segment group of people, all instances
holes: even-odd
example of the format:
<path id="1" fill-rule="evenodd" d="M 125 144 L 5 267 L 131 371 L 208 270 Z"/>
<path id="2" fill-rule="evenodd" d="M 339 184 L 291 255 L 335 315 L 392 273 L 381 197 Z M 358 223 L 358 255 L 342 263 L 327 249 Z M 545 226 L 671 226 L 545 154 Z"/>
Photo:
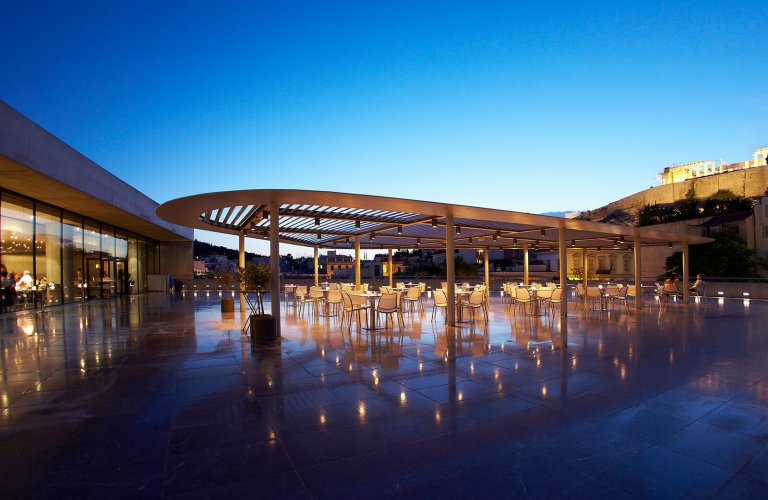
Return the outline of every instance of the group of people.
<path id="1" fill-rule="evenodd" d="M 672 272 L 663 285 L 663 292 L 667 303 L 669 300 L 670 296 L 675 295 L 679 292 L 680 283 L 677 277 L 677 273 Z M 703 274 L 696 274 L 696 281 L 689 288 L 689 292 L 700 294 L 704 291 L 706 284 Z"/>
<path id="2" fill-rule="evenodd" d="M 2 290 L 2 305 L 4 309 L 13 305 L 18 292 L 25 292 L 31 290 L 34 285 L 34 281 L 27 269 L 22 273 L 15 273 L 2 270 L 0 273 L 0 287 Z"/>

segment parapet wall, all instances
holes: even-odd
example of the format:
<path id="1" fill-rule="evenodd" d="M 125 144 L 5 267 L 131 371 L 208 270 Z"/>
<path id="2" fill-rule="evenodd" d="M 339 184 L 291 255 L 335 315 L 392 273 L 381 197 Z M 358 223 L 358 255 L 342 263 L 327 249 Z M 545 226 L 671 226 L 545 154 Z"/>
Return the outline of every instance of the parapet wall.
<path id="1" fill-rule="evenodd" d="M 729 190 L 738 196 L 753 197 L 764 195 L 768 189 L 768 166 L 760 166 L 752 168 L 691 179 L 681 182 L 656 186 L 615 201 L 603 207 L 591 211 L 590 219 L 595 221 L 603 219 L 613 212 L 619 210 L 626 211 L 634 216 L 644 205 L 672 203 L 684 199 L 686 194 L 693 185 L 698 198 L 706 198 L 721 190 Z"/>

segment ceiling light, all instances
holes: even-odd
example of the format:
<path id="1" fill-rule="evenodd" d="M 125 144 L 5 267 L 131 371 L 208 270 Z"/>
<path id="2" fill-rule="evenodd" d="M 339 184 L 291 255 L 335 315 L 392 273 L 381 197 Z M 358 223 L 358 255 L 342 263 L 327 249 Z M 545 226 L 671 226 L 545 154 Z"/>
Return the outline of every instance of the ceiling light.
<path id="1" fill-rule="evenodd" d="M 668 243 L 668 248 L 672 249 L 671 248 L 673 247 L 673 243 L 671 242 Z"/>
<path id="2" fill-rule="evenodd" d="M 495 233 L 492 238 L 494 240 L 492 241 L 497 241 L 497 236 Z"/>
<path id="3" fill-rule="evenodd" d="M 319 231 L 317 234 L 317 239 L 320 240 L 321 238 L 321 234 Z"/>
<path id="4" fill-rule="evenodd" d="M 398 226 L 397 229 L 397 234 L 402 234 L 403 230 L 402 226 Z"/>
<path id="5" fill-rule="evenodd" d="M 572 240 L 571 242 L 571 246 L 574 247 L 576 246 L 576 240 Z"/>
<path id="6" fill-rule="evenodd" d="M 472 237 L 469 238 L 469 243 L 471 244 L 473 241 Z"/>
<path id="7" fill-rule="evenodd" d="M 361 227 L 361 223 L 360 220 L 356 220 L 355 222 L 355 226 L 356 228 L 360 228 Z"/>
<path id="8" fill-rule="evenodd" d="M 320 225 L 320 219 L 321 218 L 317 217 L 315 219 L 315 225 L 318 226 Z"/>
<path id="9" fill-rule="evenodd" d="M 546 231 L 545 229 L 541 229 L 540 232 L 541 236 L 546 236 Z"/>
<path id="10" fill-rule="evenodd" d="M 456 226 L 456 234 L 461 234 L 461 226 Z"/>
<path id="11" fill-rule="evenodd" d="M 438 219 L 434 218 L 432 220 L 432 227 L 436 227 L 437 225 L 437 220 Z"/>
<path id="12" fill-rule="evenodd" d="M 370 237 L 370 241 L 374 241 L 376 237 L 376 234 L 375 233 L 371 233 Z"/>

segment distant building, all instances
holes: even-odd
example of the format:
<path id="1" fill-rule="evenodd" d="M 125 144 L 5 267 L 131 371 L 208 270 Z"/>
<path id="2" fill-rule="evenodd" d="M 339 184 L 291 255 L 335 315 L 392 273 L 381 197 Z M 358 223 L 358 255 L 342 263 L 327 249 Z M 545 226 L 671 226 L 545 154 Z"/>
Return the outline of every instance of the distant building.
<path id="1" fill-rule="evenodd" d="M 720 161 L 719 166 L 714 160 L 709 160 L 692 162 L 680 165 L 675 165 L 665 168 L 660 174 L 661 184 L 669 184 L 681 182 L 691 179 L 751 168 L 754 168 L 765 164 L 768 157 L 768 146 L 754 150 L 753 159 L 731 164 L 726 164 L 724 160 Z"/>

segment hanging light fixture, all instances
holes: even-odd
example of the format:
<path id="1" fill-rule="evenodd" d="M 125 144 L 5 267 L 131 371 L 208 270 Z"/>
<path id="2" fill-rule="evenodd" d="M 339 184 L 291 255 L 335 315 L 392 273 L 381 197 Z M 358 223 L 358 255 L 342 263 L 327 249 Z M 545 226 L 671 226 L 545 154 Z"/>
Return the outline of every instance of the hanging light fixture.
<path id="1" fill-rule="evenodd" d="M 493 241 L 497 241 L 498 236 L 495 233 L 492 238 Z"/>
<path id="2" fill-rule="evenodd" d="M 375 233 L 371 233 L 370 237 L 370 241 L 374 241 L 376 237 L 376 234 Z"/>
<path id="3" fill-rule="evenodd" d="M 318 232 L 317 235 L 316 234 L 318 240 L 320 240 L 322 236 L 320 232 Z"/>
<path id="4" fill-rule="evenodd" d="M 315 225 L 318 226 L 320 225 L 320 219 L 321 218 L 317 217 L 315 219 Z"/>
<path id="5" fill-rule="evenodd" d="M 455 230 L 456 232 L 456 234 L 461 234 L 461 226 L 459 226 L 457 225 Z"/>
<path id="6" fill-rule="evenodd" d="M 401 235 L 403 231 L 403 230 L 402 226 L 398 226 L 397 229 L 397 234 Z"/>
<path id="7" fill-rule="evenodd" d="M 540 231 L 540 235 L 542 236 L 546 236 L 546 231 L 545 229 L 541 229 Z"/>
<path id="8" fill-rule="evenodd" d="M 572 240 L 571 242 L 571 246 L 574 247 L 576 246 L 576 240 Z"/>
<path id="9" fill-rule="evenodd" d="M 360 220 L 355 220 L 355 227 L 359 229 L 361 227 L 361 223 Z"/>
<path id="10" fill-rule="evenodd" d="M 432 227 L 437 227 L 437 218 L 433 218 L 432 221 Z"/>

